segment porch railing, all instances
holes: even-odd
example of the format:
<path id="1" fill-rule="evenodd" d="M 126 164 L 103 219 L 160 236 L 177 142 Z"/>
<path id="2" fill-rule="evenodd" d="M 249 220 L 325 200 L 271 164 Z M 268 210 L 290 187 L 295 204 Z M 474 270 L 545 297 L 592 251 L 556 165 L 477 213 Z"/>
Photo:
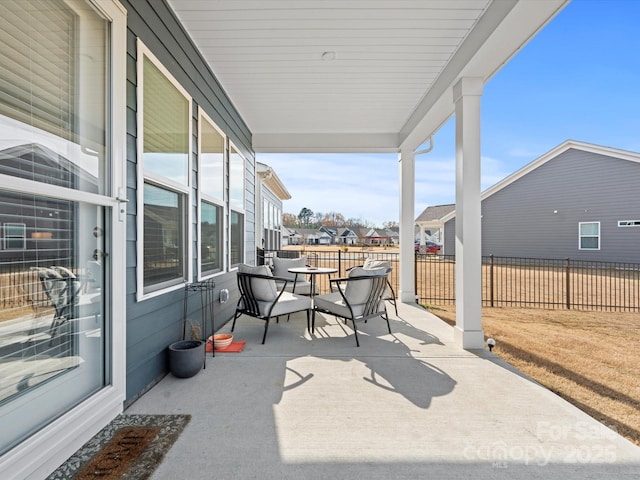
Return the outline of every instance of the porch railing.
<path id="1" fill-rule="evenodd" d="M 484 306 L 596 310 L 629 312 L 640 311 L 640 263 L 601 262 L 565 259 L 543 259 L 484 256 L 482 268 L 482 297 Z M 455 255 L 430 255 L 416 254 L 414 263 L 415 277 L 415 290 L 420 303 L 435 304 L 453 304 L 455 300 Z M 342 251 L 333 251 L 304 249 L 304 251 L 289 250 L 269 251 L 260 251 L 258 262 L 266 265 L 274 255 L 296 257 L 304 255 L 318 266 L 338 268 L 337 275 L 345 276 L 349 267 L 363 264 L 367 257 L 391 262 L 393 269 L 390 279 L 395 291 L 399 291 L 398 253 L 375 249 Z M 328 291 L 328 278 L 322 275 L 318 280 L 320 291 Z"/>
<path id="2" fill-rule="evenodd" d="M 399 258 L 397 252 L 386 252 L 381 249 L 354 250 L 344 251 L 340 250 L 336 251 L 316 250 L 305 249 L 304 251 L 296 250 L 266 250 L 258 249 L 258 264 L 263 264 L 270 265 L 272 257 L 277 255 L 282 258 L 297 258 L 301 256 L 307 257 L 307 262 L 313 266 L 335 268 L 339 271 L 332 278 L 347 276 L 350 268 L 356 266 L 363 265 L 366 258 L 389 262 L 393 266 L 389 278 L 396 292 L 399 283 L 398 270 L 398 264 Z M 316 280 L 317 282 L 319 293 L 325 293 L 329 292 L 329 277 L 326 275 L 318 275 Z"/>
<path id="3" fill-rule="evenodd" d="M 541 259 L 491 256 L 482 257 L 482 297 L 484 306 L 499 307 L 556 308 L 610 311 L 640 311 L 640 263 L 601 262 L 566 259 Z M 452 304 L 455 300 L 455 257 L 445 255 L 416 256 L 416 291 L 422 303 L 441 304 Z"/>

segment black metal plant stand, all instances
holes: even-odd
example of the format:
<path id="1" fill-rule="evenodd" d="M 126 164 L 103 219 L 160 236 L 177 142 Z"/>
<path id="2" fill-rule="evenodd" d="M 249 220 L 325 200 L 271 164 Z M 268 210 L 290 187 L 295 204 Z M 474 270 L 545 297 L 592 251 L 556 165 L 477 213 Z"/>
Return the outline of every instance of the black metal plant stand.
<path id="1" fill-rule="evenodd" d="M 210 319 L 211 329 L 212 335 L 214 330 L 214 293 L 215 283 L 213 279 L 203 281 L 185 284 L 185 288 L 183 308 L 183 341 L 186 334 L 187 326 L 188 301 L 191 292 L 200 292 L 201 310 L 201 319 L 200 324 L 202 340 L 205 344 L 204 355 L 205 359 L 203 368 L 206 368 L 206 354 L 207 332 L 207 312 Z M 215 357 L 215 352 L 212 344 L 212 356 Z"/>

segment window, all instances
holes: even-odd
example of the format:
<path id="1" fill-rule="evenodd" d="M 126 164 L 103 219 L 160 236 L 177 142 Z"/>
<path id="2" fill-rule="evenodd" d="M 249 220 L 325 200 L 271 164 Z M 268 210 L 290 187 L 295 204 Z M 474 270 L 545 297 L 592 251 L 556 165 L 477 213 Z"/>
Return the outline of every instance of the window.
<path id="1" fill-rule="evenodd" d="M 165 284 L 184 277 L 184 216 L 184 195 L 145 182 L 144 187 L 144 228 L 143 232 L 144 244 L 144 286 L 150 285 Z"/>
<path id="2" fill-rule="evenodd" d="M 640 220 L 624 220 L 622 221 L 618 221 L 618 227 L 640 227 Z"/>
<path id="3" fill-rule="evenodd" d="M 200 239 L 200 262 L 202 274 L 213 273 L 222 270 L 222 207 L 205 201 L 201 202 Z"/>
<path id="4" fill-rule="evenodd" d="M 243 259 L 244 235 L 243 236 L 244 228 L 244 215 L 232 210 L 230 216 L 230 221 L 231 225 L 230 232 L 230 264 L 233 266 L 242 263 Z"/>
<path id="5" fill-rule="evenodd" d="M 22 223 L 6 223 L 4 226 L 4 248 L 7 250 L 26 250 L 26 224 Z"/>
<path id="6" fill-rule="evenodd" d="M 225 144 L 225 136 L 204 113 L 200 112 L 199 121 L 199 186 L 200 200 L 199 207 L 200 211 L 199 232 L 199 269 L 201 276 L 215 273 L 223 270 L 223 234 L 224 188 Z"/>
<path id="7" fill-rule="evenodd" d="M 232 267 L 244 261 L 244 189 L 245 165 L 244 158 L 231 143 L 229 151 L 229 195 L 230 217 L 230 237 L 229 241 L 230 249 L 230 264 Z"/>
<path id="8" fill-rule="evenodd" d="M 138 71 L 138 107 L 139 135 L 138 152 L 139 178 L 143 179 L 138 189 L 139 198 L 138 205 L 143 205 L 143 212 L 138 212 L 138 231 L 142 232 L 143 238 L 139 243 L 138 257 L 142 272 L 138 271 L 139 285 L 138 291 L 145 294 L 180 285 L 189 278 L 188 219 L 191 123 L 191 99 L 184 90 L 139 40 L 138 43 L 139 60 Z"/>
<path id="9" fill-rule="evenodd" d="M 600 222 L 579 222 L 579 250 L 600 250 Z"/>

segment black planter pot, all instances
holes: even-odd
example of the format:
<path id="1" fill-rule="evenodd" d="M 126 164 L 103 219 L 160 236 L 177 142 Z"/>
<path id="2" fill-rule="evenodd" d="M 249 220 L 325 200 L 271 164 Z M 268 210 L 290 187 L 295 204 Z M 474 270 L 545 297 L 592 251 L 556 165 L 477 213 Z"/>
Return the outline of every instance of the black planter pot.
<path id="1" fill-rule="evenodd" d="M 173 343 L 169 347 L 169 356 L 170 370 L 173 375 L 180 378 L 188 378 L 194 376 L 203 367 L 205 359 L 205 342 L 198 340 L 184 340 Z"/>

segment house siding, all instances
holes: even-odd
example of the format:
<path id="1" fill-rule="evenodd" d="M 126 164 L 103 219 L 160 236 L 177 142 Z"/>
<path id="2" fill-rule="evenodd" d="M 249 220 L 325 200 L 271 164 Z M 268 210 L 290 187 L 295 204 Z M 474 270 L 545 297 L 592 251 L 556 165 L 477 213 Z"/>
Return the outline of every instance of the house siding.
<path id="1" fill-rule="evenodd" d="M 136 289 L 137 257 L 136 245 L 139 238 L 136 218 L 138 211 L 136 192 L 137 186 L 137 125 L 136 121 L 137 57 L 136 38 L 140 38 L 158 59 L 170 72 L 193 99 L 192 175 L 191 220 L 190 229 L 193 253 L 191 281 L 197 281 L 197 186 L 197 134 L 198 108 L 202 108 L 226 134 L 246 160 L 245 245 L 245 261 L 252 263 L 255 258 L 255 235 L 253 226 L 255 221 L 255 156 L 251 148 L 251 133 L 174 15 L 163 1 L 121 1 L 128 13 L 127 62 L 127 191 L 128 197 L 126 255 L 127 353 L 127 380 L 125 404 L 129 404 L 168 372 L 167 346 L 182 338 L 184 289 L 180 289 L 138 302 Z M 235 271 L 215 276 L 214 307 L 215 330 L 233 316 L 238 295 Z M 187 317 L 198 322 L 201 317 L 199 292 L 190 292 Z M 219 291 L 224 288 L 230 289 L 230 300 L 224 304 L 218 303 Z"/>
<path id="2" fill-rule="evenodd" d="M 618 220 L 634 220 L 640 218 L 640 189 L 637 181 L 640 176 L 640 163 L 592 152 L 571 148 L 551 159 L 482 201 L 482 255 L 559 259 L 568 258 L 579 260 L 640 263 L 640 228 L 618 228 Z M 579 250 L 578 228 L 579 222 L 601 222 L 600 250 Z M 455 224 L 452 218 L 445 227 L 445 253 L 454 254 Z"/>

